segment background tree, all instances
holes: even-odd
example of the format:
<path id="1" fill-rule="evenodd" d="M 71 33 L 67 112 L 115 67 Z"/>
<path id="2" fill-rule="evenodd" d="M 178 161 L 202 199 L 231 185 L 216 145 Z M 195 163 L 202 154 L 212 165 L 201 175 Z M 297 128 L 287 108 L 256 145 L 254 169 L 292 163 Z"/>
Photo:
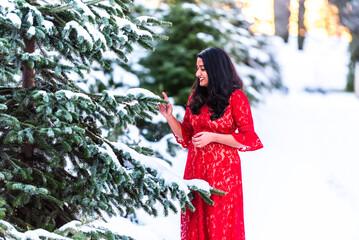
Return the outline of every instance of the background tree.
<path id="1" fill-rule="evenodd" d="M 289 33 L 289 29 L 290 7 L 290 0 L 274 0 L 274 15 L 275 31 L 275 35 L 280 36 L 286 43 L 288 40 Z M 304 46 L 304 41 L 306 33 L 306 27 L 304 23 L 305 7 L 305 0 L 298 0 L 298 20 L 297 18 L 298 32 L 297 38 L 298 42 L 298 50 L 302 50 Z"/>
<path id="2" fill-rule="evenodd" d="M 151 157 L 151 149 L 137 146 L 136 151 L 122 142 L 112 142 L 104 137 L 101 132 L 104 128 L 110 129 L 116 125 L 123 127 L 135 123 L 136 119 L 150 117 L 149 113 L 157 113 L 156 105 L 164 100 L 144 90 L 132 89 L 122 96 L 106 91 L 90 94 L 79 87 L 74 80 L 77 74 L 83 78 L 85 70 L 92 70 L 94 65 L 99 69 L 110 68 L 109 64 L 104 60 L 106 55 L 113 54 L 127 62 L 126 54 L 133 50 L 132 44 L 137 43 L 145 48 L 153 50 L 151 41 L 158 36 L 149 28 L 153 25 L 163 24 L 159 20 L 147 17 L 132 19 L 125 15 L 129 10 L 125 2 L 118 0 L 94 0 L 84 2 L 80 0 L 53 1 L 37 0 L 3 0 L 0 7 L 0 167 L 0 236 L 8 238 L 23 238 L 14 234 L 12 224 L 19 230 L 41 228 L 51 231 L 73 220 L 78 220 L 84 217 L 119 214 L 125 217 L 132 216 L 136 208 L 141 208 L 152 215 L 157 215 L 156 202 L 161 203 L 166 214 L 169 209 L 177 211 L 172 201 L 177 198 L 183 211 L 186 206 L 193 210 L 188 194 L 192 191 L 198 191 L 207 202 L 212 203 L 209 197 L 211 192 L 223 193 L 208 187 L 197 187 L 196 182 L 181 180 L 167 172 L 155 157 Z M 85 233 L 80 233 L 71 226 L 57 231 L 58 234 L 76 238 L 86 238 Z M 92 238 L 114 238 L 112 233 L 99 229 L 87 233 Z M 22 88 L 17 86 L 22 80 Z"/>
<path id="3" fill-rule="evenodd" d="M 195 3 L 176 1 L 175 3 L 169 2 L 167 8 L 163 7 L 162 13 L 164 19 L 173 23 L 173 27 L 166 29 L 164 34 L 169 36 L 169 41 L 158 43 L 157 50 L 139 62 L 146 68 L 139 74 L 142 87 L 149 88 L 156 93 L 160 94 L 161 91 L 166 91 L 169 96 L 173 96 L 176 104 L 184 106 L 190 93 L 192 85 L 195 79 L 195 55 L 205 48 L 212 46 L 217 46 L 222 48 L 228 52 L 234 58 L 236 67 L 245 83 L 245 90 L 251 100 L 258 100 L 259 96 L 259 92 L 281 86 L 277 67 L 275 61 L 268 52 L 267 45 L 265 37 L 253 35 L 248 29 L 250 24 L 245 20 L 240 8 L 232 1 L 210 1 Z"/>
<path id="4" fill-rule="evenodd" d="M 289 11 L 290 0 L 274 0 L 274 17 L 275 31 L 275 35 L 279 36 L 285 41 L 283 42 L 288 42 L 289 31 L 289 27 L 290 9 Z"/>
<path id="5" fill-rule="evenodd" d="M 298 17 L 298 37 L 297 35 L 298 42 L 298 48 L 299 50 L 303 50 L 304 45 L 304 41 L 306 33 L 306 27 L 304 23 L 305 7 L 305 0 L 299 0 Z"/>
<path id="6" fill-rule="evenodd" d="M 338 13 L 341 24 L 345 25 L 350 31 L 351 36 L 352 34 L 352 39 L 349 46 L 350 56 L 349 71 L 347 79 L 346 91 L 354 91 L 354 78 L 359 76 L 355 76 L 355 66 L 359 61 L 359 0 L 330 0 L 331 3 L 338 7 L 339 13 Z"/>

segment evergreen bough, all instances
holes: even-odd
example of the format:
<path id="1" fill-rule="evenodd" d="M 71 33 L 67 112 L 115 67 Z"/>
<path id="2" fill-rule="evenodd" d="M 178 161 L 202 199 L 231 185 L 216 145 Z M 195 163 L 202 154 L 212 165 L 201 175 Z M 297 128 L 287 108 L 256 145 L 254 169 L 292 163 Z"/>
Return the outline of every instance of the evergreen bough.
<path id="1" fill-rule="evenodd" d="M 137 118 L 150 118 L 152 113 L 157 113 L 157 105 L 165 101 L 154 95 L 139 91 L 133 91 L 125 96 L 116 96 L 107 91 L 90 94 L 82 90 L 72 81 L 74 72 L 83 77 L 83 71 L 91 69 L 92 63 L 98 63 L 104 69 L 110 67 L 104 60 L 105 54 L 113 53 L 126 62 L 126 54 L 132 51 L 134 42 L 147 49 L 154 50 L 151 41 L 155 38 L 165 38 L 150 31 L 151 26 L 169 24 L 154 18 L 144 17 L 130 20 L 126 15 L 129 9 L 123 0 L 4 0 L 0 7 L 0 188 L 0 237 L 22 239 L 20 233 L 41 228 L 54 233 L 54 239 L 131 239 L 130 237 L 115 235 L 109 231 L 96 227 L 90 232 L 83 231 L 80 227 L 59 227 L 79 219 L 107 215 L 112 216 L 118 214 L 125 217 L 131 216 L 140 207 L 153 216 L 157 216 L 156 202 L 160 202 L 166 215 L 168 210 L 177 211 L 173 201 L 178 199 L 183 212 L 187 206 L 190 210 L 194 210 L 189 198 L 197 191 L 209 204 L 213 204 L 209 197 L 212 193 L 224 194 L 224 192 L 210 188 L 202 189 L 172 176 L 162 177 L 159 171 L 164 170 L 156 164 L 156 158 L 150 156 L 151 149 L 136 147 L 137 151 L 122 143 L 109 141 L 101 135 L 101 127 L 109 129 L 119 125 L 126 129 L 127 124 L 134 124 Z M 77 226 L 81 225 L 88 226 L 92 223 L 77 222 Z M 17 85 L 21 79 L 22 86 Z"/>

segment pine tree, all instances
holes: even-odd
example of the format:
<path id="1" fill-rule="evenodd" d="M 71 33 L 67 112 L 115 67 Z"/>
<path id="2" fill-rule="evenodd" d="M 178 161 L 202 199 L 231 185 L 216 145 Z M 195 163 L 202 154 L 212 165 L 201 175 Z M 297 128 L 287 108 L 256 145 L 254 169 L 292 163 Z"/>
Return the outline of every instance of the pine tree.
<path id="1" fill-rule="evenodd" d="M 161 37 L 151 30 L 152 26 L 166 23 L 151 17 L 140 17 L 133 20 L 127 16 L 129 9 L 125 2 L 121 0 L 3 0 L 0 7 L 0 197 L 0 237 L 22 238 L 15 234 L 13 224 L 19 232 L 41 228 L 52 231 L 74 220 L 104 215 L 102 214 L 129 216 L 139 207 L 152 215 L 157 215 L 156 201 L 161 203 L 166 214 L 169 210 L 178 211 L 172 201 L 179 200 L 182 211 L 186 206 L 194 210 L 190 202 L 191 192 L 196 190 L 208 202 L 213 204 L 209 198 L 211 193 L 225 194 L 217 189 L 198 187 L 195 181 L 184 181 L 170 174 L 151 154 L 151 149 L 136 147 L 137 151 L 120 142 L 112 142 L 102 136 L 101 129 L 112 129 L 116 124 L 125 128 L 128 124 L 132 124 L 139 118 L 151 118 L 150 113 L 157 113 L 157 104 L 165 102 L 156 96 L 140 89 L 130 90 L 127 95 L 117 96 L 105 90 L 100 93 L 89 93 L 80 88 L 74 80 L 78 78 L 76 74 L 83 78 L 85 70 L 89 70 L 95 65 L 102 70 L 111 67 L 104 59 L 107 54 L 114 54 L 123 61 L 127 61 L 126 55 L 133 50 L 133 44 L 137 43 L 144 48 L 154 50 L 151 41 L 155 38 Z M 78 227 L 68 226 L 55 231 L 60 235 L 81 239 L 91 238 L 128 239 L 100 229 L 85 233 Z"/>

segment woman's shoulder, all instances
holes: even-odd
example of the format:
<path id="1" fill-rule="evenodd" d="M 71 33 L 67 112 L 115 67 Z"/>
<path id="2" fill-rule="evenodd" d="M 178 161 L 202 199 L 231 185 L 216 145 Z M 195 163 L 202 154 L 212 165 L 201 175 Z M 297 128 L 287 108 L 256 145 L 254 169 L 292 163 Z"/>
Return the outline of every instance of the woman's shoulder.
<path id="1" fill-rule="evenodd" d="M 233 91 L 231 95 L 230 99 L 235 102 L 244 102 L 242 101 L 248 102 L 248 99 L 243 91 L 239 89 L 238 89 L 234 91 Z"/>

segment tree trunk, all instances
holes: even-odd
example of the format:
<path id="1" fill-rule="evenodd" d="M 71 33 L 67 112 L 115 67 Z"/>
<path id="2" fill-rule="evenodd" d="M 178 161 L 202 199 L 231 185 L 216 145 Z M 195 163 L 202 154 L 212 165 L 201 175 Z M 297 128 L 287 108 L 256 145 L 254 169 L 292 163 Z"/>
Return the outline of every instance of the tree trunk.
<path id="1" fill-rule="evenodd" d="M 288 42 L 289 28 L 289 21 L 290 13 L 289 8 L 290 0 L 274 0 L 274 15 L 275 31 L 275 35 L 282 37 L 285 42 Z"/>
<path id="2" fill-rule="evenodd" d="M 306 34 L 306 28 L 304 23 L 305 5 L 304 7 L 305 0 L 299 0 L 299 5 L 298 22 L 298 49 L 301 50 L 303 49 L 305 36 Z"/>
<path id="3" fill-rule="evenodd" d="M 22 78 L 22 86 L 23 88 L 27 88 L 33 86 L 35 86 L 35 69 L 33 68 L 28 68 L 25 63 L 24 65 L 23 63 Z M 22 158 L 21 156 L 22 161 L 30 166 L 33 166 L 34 162 L 30 159 L 33 155 L 34 148 L 33 144 L 25 143 L 22 148 Z M 36 52 L 35 51 L 35 40 L 31 40 L 27 39 L 24 37 L 25 48 L 25 52 L 30 53 Z M 33 106 L 32 102 L 30 105 Z"/>
<path id="4" fill-rule="evenodd" d="M 354 90 L 357 97 L 359 98 L 359 61 L 357 61 L 356 63 L 355 61 L 354 72 Z"/>
<path id="5" fill-rule="evenodd" d="M 23 88 L 27 88 L 33 86 L 35 86 L 35 69 L 33 68 L 28 68 L 24 63 L 22 73 L 22 82 L 23 80 L 22 86 Z M 29 40 L 25 38 L 24 39 L 25 47 L 25 52 L 29 53 L 33 53 L 35 50 L 35 40 Z"/>

